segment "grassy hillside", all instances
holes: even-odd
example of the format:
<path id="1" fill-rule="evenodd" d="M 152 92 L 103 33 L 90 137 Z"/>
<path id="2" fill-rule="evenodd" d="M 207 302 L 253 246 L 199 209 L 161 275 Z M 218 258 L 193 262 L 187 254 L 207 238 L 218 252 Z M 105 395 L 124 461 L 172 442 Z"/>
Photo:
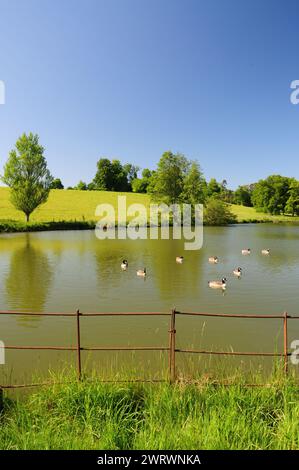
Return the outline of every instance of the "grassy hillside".
<path id="1" fill-rule="evenodd" d="M 261 221 L 276 222 L 299 222 L 299 217 L 283 216 L 272 216 L 268 214 L 257 212 L 253 207 L 247 207 L 239 205 L 230 205 L 231 209 L 233 213 L 237 216 L 239 222 Z"/>
<path id="2" fill-rule="evenodd" d="M 30 219 L 32 223 L 38 223 L 66 221 L 75 221 L 79 222 L 86 221 L 96 221 L 95 211 L 97 204 L 107 203 L 111 204 L 117 209 L 117 196 L 122 195 L 127 195 L 127 205 L 134 203 L 139 203 L 149 207 L 150 199 L 148 195 L 144 194 L 97 191 L 59 190 L 52 190 L 47 203 L 41 206 L 32 214 Z M 278 222 L 299 222 L 299 217 L 294 218 L 286 216 L 271 216 L 267 214 L 259 213 L 253 208 L 235 205 L 231 205 L 231 209 L 237 216 L 239 222 L 261 221 Z M 9 188 L 0 187 L 0 220 L 13 220 L 19 222 L 25 222 L 25 217 L 23 213 L 14 209 L 9 199 Z"/>
<path id="3" fill-rule="evenodd" d="M 122 195 L 127 195 L 127 204 L 138 203 L 143 204 L 148 207 L 150 200 L 147 195 L 131 193 L 124 193 L 100 191 L 57 190 L 52 190 L 47 202 L 34 211 L 30 218 L 31 222 L 71 221 L 77 220 L 78 221 L 94 221 L 99 219 L 95 214 L 95 210 L 98 204 L 108 203 L 113 205 L 116 209 L 117 205 L 117 196 Z M 9 188 L 0 187 L 0 220 L 6 220 L 25 221 L 25 217 L 23 213 L 14 209 L 9 199 Z"/>

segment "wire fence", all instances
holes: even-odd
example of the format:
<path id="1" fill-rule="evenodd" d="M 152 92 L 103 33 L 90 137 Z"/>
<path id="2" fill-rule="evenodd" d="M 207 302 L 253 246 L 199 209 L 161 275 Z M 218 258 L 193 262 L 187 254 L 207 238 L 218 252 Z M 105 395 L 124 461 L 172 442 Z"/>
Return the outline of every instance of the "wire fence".
<path id="1" fill-rule="evenodd" d="M 163 351 L 168 353 L 168 380 L 171 384 L 175 383 L 177 378 L 176 369 L 176 354 L 183 354 L 221 355 L 232 356 L 250 356 L 279 357 L 283 358 L 284 373 L 288 375 L 289 361 L 288 359 L 291 354 L 288 350 L 288 319 L 292 320 L 299 319 L 299 316 L 292 316 L 285 312 L 279 315 L 235 314 L 212 313 L 198 312 L 185 312 L 174 309 L 168 312 L 118 312 L 82 313 L 79 309 L 72 313 L 53 313 L 49 312 L 45 313 L 20 311 L 0 311 L 0 317 L 4 315 L 39 316 L 45 317 L 49 316 L 54 317 L 74 317 L 76 324 L 76 345 L 72 346 L 53 346 L 49 345 L 45 346 L 30 345 L 26 346 L 20 345 L 0 345 L 4 350 L 38 350 L 61 351 L 72 351 L 76 352 L 77 358 L 77 376 L 79 381 L 82 380 L 82 352 L 87 351 Z M 283 323 L 283 345 L 282 352 L 233 351 L 220 351 L 200 349 L 180 348 L 176 348 L 176 320 L 177 316 L 221 317 L 224 318 L 257 319 L 281 319 Z M 81 328 L 80 321 L 81 317 L 103 317 L 106 316 L 166 316 L 170 318 L 168 331 L 169 339 L 168 345 L 154 346 L 96 346 L 88 347 L 82 346 L 81 337 Z M 11 385 L 0 385 L 0 389 L 7 389 L 31 387 L 47 385 L 52 385 L 48 383 Z M 131 381 L 142 382 L 162 382 L 166 380 L 151 380 L 137 379 Z"/>

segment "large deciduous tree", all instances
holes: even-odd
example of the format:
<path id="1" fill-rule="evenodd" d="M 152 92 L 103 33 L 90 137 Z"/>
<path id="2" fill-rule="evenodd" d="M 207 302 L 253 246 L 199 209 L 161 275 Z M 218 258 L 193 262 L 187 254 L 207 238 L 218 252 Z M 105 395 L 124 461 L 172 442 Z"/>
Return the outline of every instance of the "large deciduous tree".
<path id="1" fill-rule="evenodd" d="M 186 175 L 184 179 L 183 188 L 183 192 L 182 199 L 186 202 L 192 204 L 204 203 L 205 199 L 206 187 L 206 182 L 203 176 L 200 166 L 198 162 L 192 161 L 190 167 L 190 168 Z"/>
<path id="2" fill-rule="evenodd" d="M 161 157 L 151 184 L 150 192 L 155 200 L 170 204 L 176 203 L 180 201 L 184 185 L 184 180 L 187 174 L 190 164 L 184 155 L 179 153 L 175 154 L 170 151 L 166 151 Z"/>
<path id="3" fill-rule="evenodd" d="M 93 180 L 94 189 L 101 190 L 109 190 L 112 186 L 113 179 L 113 175 L 111 165 L 111 161 L 107 158 L 101 158 L 97 163 L 97 171 L 95 176 Z"/>
<path id="4" fill-rule="evenodd" d="M 9 153 L 9 157 L 4 167 L 4 174 L 1 180 L 11 188 L 11 200 L 14 206 L 25 214 L 28 223 L 31 214 L 38 206 L 46 202 L 48 197 L 53 179 L 47 167 L 47 163 L 44 154 L 44 149 L 39 143 L 39 136 L 31 133 L 27 135 L 24 133 L 17 141 L 14 149 Z"/>
<path id="5" fill-rule="evenodd" d="M 107 158 L 101 158 L 97 163 L 97 171 L 95 176 L 92 182 L 92 189 L 100 190 L 113 191 L 131 191 L 132 187 L 131 186 L 132 181 L 137 177 L 137 173 L 139 168 L 131 164 L 122 165 L 119 160 L 112 160 L 112 161 Z"/>
<path id="6" fill-rule="evenodd" d="M 278 175 L 272 175 L 264 180 L 260 180 L 255 186 L 252 195 L 252 201 L 255 208 L 262 211 L 267 212 L 271 214 L 277 215 L 285 213 L 286 206 L 289 196 L 289 191 L 292 180 L 291 178 L 285 177 Z"/>

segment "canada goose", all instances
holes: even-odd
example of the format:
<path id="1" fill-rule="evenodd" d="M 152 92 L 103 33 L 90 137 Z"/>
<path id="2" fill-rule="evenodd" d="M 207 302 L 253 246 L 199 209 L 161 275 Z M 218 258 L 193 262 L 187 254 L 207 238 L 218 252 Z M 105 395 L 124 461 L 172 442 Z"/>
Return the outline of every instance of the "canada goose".
<path id="1" fill-rule="evenodd" d="M 179 263 L 183 263 L 184 257 L 182 256 L 177 256 L 176 258 L 176 262 Z"/>
<path id="2" fill-rule="evenodd" d="M 270 253 L 270 249 L 264 249 L 260 252 L 264 255 L 269 255 Z"/>
<path id="3" fill-rule="evenodd" d="M 124 270 L 126 270 L 128 266 L 128 261 L 125 259 L 124 259 L 121 264 L 121 268 Z"/>
<path id="4" fill-rule="evenodd" d="M 210 281 L 209 280 L 208 285 L 210 288 L 221 289 L 225 290 L 226 288 L 226 283 L 227 279 L 223 277 L 221 281 Z"/>
<path id="5" fill-rule="evenodd" d="M 245 249 L 242 249 L 242 255 L 250 255 L 251 253 L 251 249 L 249 248 Z"/>
<path id="6" fill-rule="evenodd" d="M 234 270 L 233 269 L 233 274 L 238 277 L 241 277 L 242 273 L 242 268 L 239 267 L 237 268 Z"/>
<path id="7" fill-rule="evenodd" d="M 214 257 L 209 257 L 209 263 L 217 264 L 219 262 L 219 258 L 216 256 L 212 256 Z"/>
<path id="8" fill-rule="evenodd" d="M 137 276 L 140 276 L 145 277 L 146 275 L 146 268 L 142 269 L 141 269 L 137 271 Z"/>

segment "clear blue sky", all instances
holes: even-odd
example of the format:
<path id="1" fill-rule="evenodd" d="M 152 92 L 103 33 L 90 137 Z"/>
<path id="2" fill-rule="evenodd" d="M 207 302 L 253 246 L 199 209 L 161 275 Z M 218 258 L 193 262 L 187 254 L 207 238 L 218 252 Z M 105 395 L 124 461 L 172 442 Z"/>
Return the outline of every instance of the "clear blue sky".
<path id="1" fill-rule="evenodd" d="M 6 84 L 6 104 L 0 107 L 0 172 L 10 150 L 21 133 L 31 131 L 39 134 L 52 174 L 62 179 L 65 185 L 74 185 L 81 179 L 89 182 L 94 176 L 97 160 L 102 156 L 118 158 L 123 162 L 132 162 L 142 167 L 154 168 L 162 153 L 168 149 L 185 153 L 189 157 L 199 161 L 207 178 L 227 179 L 230 187 L 251 182 L 275 172 L 299 178 L 299 106 L 290 104 L 290 82 L 299 78 L 299 2 L 295 0 L 55 0 L 0 0 L 0 79 Z"/>

